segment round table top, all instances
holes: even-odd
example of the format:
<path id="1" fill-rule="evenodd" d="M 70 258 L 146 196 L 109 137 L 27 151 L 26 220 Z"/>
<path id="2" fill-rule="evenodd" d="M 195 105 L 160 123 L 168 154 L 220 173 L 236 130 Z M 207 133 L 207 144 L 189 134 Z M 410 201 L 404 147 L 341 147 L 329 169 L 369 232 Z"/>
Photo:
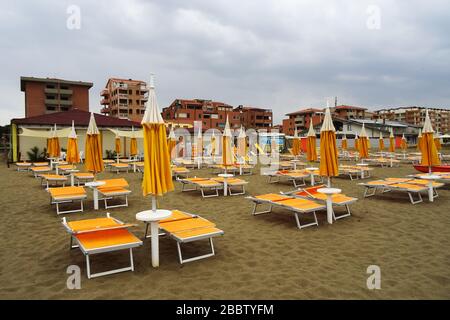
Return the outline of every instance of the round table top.
<path id="1" fill-rule="evenodd" d="M 337 188 L 319 188 L 317 191 L 317 192 L 325 194 L 338 194 L 342 192 L 342 190 Z"/>
<path id="2" fill-rule="evenodd" d="M 218 174 L 219 177 L 226 178 L 230 178 L 235 176 L 232 174 Z"/>
<path id="3" fill-rule="evenodd" d="M 423 175 L 419 177 L 422 179 L 429 180 L 433 180 L 440 179 L 441 177 L 437 175 L 433 175 L 427 174 L 429 175 Z"/>
<path id="4" fill-rule="evenodd" d="M 91 181 L 93 182 L 89 182 L 85 183 L 85 186 L 90 187 L 95 187 L 93 188 L 104 185 L 106 183 L 103 181 Z"/>
<path id="5" fill-rule="evenodd" d="M 305 169 L 309 171 L 314 171 L 318 169 L 319 168 L 313 167 L 309 167 Z"/>
<path id="6" fill-rule="evenodd" d="M 70 173 L 75 173 L 81 171 L 78 169 L 68 169 L 64 171 Z"/>
<path id="7" fill-rule="evenodd" d="M 290 160 L 290 162 L 299 162 L 302 160 L 298 159 L 294 159 Z"/>
<path id="8" fill-rule="evenodd" d="M 157 209 L 156 211 L 150 210 L 142 211 L 136 214 L 136 219 L 140 221 L 149 222 L 156 222 L 169 217 L 172 215 L 172 211 L 168 210 Z"/>
<path id="9" fill-rule="evenodd" d="M 369 164 L 365 163 L 358 163 L 355 165 L 360 166 L 369 166 Z"/>

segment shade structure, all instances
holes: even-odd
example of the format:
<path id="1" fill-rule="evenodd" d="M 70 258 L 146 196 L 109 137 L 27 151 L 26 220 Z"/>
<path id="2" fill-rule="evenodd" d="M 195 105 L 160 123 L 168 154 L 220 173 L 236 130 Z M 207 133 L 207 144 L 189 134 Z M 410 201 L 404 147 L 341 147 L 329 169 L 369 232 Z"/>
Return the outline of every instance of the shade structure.
<path id="1" fill-rule="evenodd" d="M 228 116 L 227 117 L 226 122 L 222 138 L 222 165 L 226 167 L 229 166 L 233 165 L 234 161 L 233 162 L 233 157 L 232 148 L 233 150 L 232 141 L 232 135 L 229 123 Z"/>
<path id="2" fill-rule="evenodd" d="M 136 156 L 138 153 L 137 143 L 137 139 L 135 135 L 134 128 L 133 126 L 132 128 L 132 136 L 130 140 L 130 155 L 132 156 Z"/>
<path id="3" fill-rule="evenodd" d="M 238 146 L 237 151 L 237 155 L 242 158 L 245 159 L 245 158 L 247 154 L 247 149 L 246 136 L 244 128 L 241 126 L 237 141 Z"/>
<path id="4" fill-rule="evenodd" d="M 309 130 L 307 136 L 307 161 L 317 161 L 318 157 L 317 158 L 316 143 L 316 135 L 313 126 L 312 120 L 311 118 L 310 123 Z"/>
<path id="5" fill-rule="evenodd" d="M 354 149 L 359 152 L 359 138 L 357 134 L 355 134 L 354 143 Z"/>
<path id="6" fill-rule="evenodd" d="M 438 152 L 435 144 L 433 134 L 434 136 L 434 131 L 431 124 L 431 121 L 428 114 L 428 110 L 426 110 L 426 116 L 423 129 L 422 130 L 422 141 L 421 152 L 422 154 L 421 165 L 429 167 L 431 173 L 431 166 L 438 165 L 440 164 L 440 160 L 438 156 Z"/>
<path id="7" fill-rule="evenodd" d="M 85 166 L 86 170 L 96 173 L 103 172 L 104 168 L 102 153 L 102 147 L 100 133 L 97 127 L 95 120 L 94 114 L 91 113 L 90 119 L 87 131 L 85 147 Z"/>
<path id="8" fill-rule="evenodd" d="M 380 130 L 379 145 L 379 151 L 381 151 L 381 152 L 385 150 L 383 149 L 385 149 L 383 136 L 381 131 Z"/>
<path id="9" fill-rule="evenodd" d="M 81 162 L 80 161 L 80 159 L 78 145 L 78 141 L 76 133 L 74 126 L 74 121 L 72 121 L 72 129 L 68 137 L 67 146 L 66 160 L 67 162 L 72 164 Z"/>
<path id="10" fill-rule="evenodd" d="M 337 147 L 336 142 L 335 128 L 332 122 L 331 113 L 328 107 L 325 112 L 325 115 L 321 130 L 320 143 L 320 161 L 319 172 L 321 176 L 331 177 L 339 175 L 338 168 L 338 151 Z"/>
<path id="11" fill-rule="evenodd" d="M 172 151 L 175 149 L 177 142 L 175 134 L 173 127 L 172 125 L 171 128 L 168 139 L 168 148 L 171 159 L 176 157 L 176 154 Z"/>
<path id="12" fill-rule="evenodd" d="M 364 122 L 360 133 L 360 137 L 358 141 L 359 147 L 359 157 L 362 159 L 368 158 L 369 152 L 368 153 L 369 147 L 369 140 L 366 132 Z"/>
<path id="13" fill-rule="evenodd" d="M 348 142 L 346 136 L 347 135 L 344 135 L 341 141 L 341 148 L 344 152 L 345 151 L 348 149 Z"/>
<path id="14" fill-rule="evenodd" d="M 60 146 L 59 139 L 57 135 L 56 128 L 56 123 L 54 126 L 53 134 L 51 138 L 50 145 L 51 143 L 51 151 L 49 154 L 50 157 L 56 158 L 60 157 Z"/>
<path id="15" fill-rule="evenodd" d="M 400 148 L 404 151 L 406 151 L 407 147 L 408 147 L 407 145 L 407 141 L 404 134 L 403 133 L 401 140 Z"/>
<path id="16" fill-rule="evenodd" d="M 293 143 L 292 152 L 294 156 L 299 156 L 301 153 L 301 143 L 300 138 L 298 135 L 297 127 L 296 129 L 295 127 Z"/>
<path id="17" fill-rule="evenodd" d="M 389 140 L 389 152 L 394 153 L 395 151 L 395 138 L 393 132 L 393 130 L 391 130 Z"/>

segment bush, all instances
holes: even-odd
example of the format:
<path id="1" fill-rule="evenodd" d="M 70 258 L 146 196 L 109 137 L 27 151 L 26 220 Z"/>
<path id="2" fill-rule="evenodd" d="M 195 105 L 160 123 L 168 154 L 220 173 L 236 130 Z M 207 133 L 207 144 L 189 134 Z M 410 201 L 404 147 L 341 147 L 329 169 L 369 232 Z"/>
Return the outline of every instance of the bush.
<path id="1" fill-rule="evenodd" d="M 45 159 L 46 152 L 46 148 L 43 149 L 43 151 L 39 151 L 41 150 L 36 146 L 35 146 L 29 150 L 27 153 L 29 160 L 32 162 L 44 161 L 46 158 Z"/>
<path id="2" fill-rule="evenodd" d="M 106 155 L 106 159 L 116 159 L 117 155 L 117 153 L 115 151 L 111 150 L 105 150 Z"/>

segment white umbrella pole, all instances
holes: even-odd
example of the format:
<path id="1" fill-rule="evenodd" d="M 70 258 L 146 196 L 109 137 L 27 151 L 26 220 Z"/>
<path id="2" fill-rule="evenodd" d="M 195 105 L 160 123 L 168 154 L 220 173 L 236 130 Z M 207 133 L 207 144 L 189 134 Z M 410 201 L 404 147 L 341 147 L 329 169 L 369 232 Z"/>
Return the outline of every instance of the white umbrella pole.
<path id="1" fill-rule="evenodd" d="M 329 177 L 327 177 L 327 187 L 330 188 L 331 188 L 331 178 Z"/>
<path id="2" fill-rule="evenodd" d="M 152 266 L 155 267 L 159 267 L 159 225 L 158 221 L 153 221 L 150 223 L 151 233 L 151 246 Z M 153 194 L 152 199 L 152 210 L 155 214 L 156 212 L 156 198 Z"/>

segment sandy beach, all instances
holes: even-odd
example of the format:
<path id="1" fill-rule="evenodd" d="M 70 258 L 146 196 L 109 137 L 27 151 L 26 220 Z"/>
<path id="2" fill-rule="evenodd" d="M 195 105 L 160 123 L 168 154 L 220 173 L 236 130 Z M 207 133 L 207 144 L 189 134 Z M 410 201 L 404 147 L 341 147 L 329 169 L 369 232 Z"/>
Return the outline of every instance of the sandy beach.
<path id="1" fill-rule="evenodd" d="M 450 244 L 450 186 L 442 188 L 435 202 L 412 205 L 405 193 L 391 193 L 366 199 L 362 199 L 363 189 L 356 182 L 343 178 L 334 178 L 333 185 L 343 189 L 343 193 L 361 199 L 351 206 L 352 217 L 340 220 L 332 225 L 327 224 L 325 211 L 318 213 L 319 227 L 297 230 L 293 215 L 277 209 L 271 215 L 251 216 L 252 203 L 241 196 L 202 199 L 198 192 L 181 193 L 181 185 L 175 182 L 176 190 L 159 200 L 159 208 L 176 209 L 198 214 L 214 222 L 225 231 L 224 236 L 215 239 L 216 256 L 183 265 L 179 265 L 175 241 L 164 236 L 160 240 L 160 269 L 151 268 L 150 241 L 146 240 L 143 246 L 135 250 L 135 271 L 87 280 L 84 255 L 78 250 L 69 250 L 69 236 L 61 225 L 61 216 L 57 216 L 47 193 L 29 173 L 19 173 L 3 164 L 0 168 L 2 194 L 0 198 L 1 216 L 0 232 L 2 236 L 0 271 L 0 299 L 7 299 L 441 299 L 450 299 L 450 254 L 448 249 Z M 129 207 L 109 209 L 112 215 L 127 222 L 136 223 L 135 213 L 150 208 L 150 199 L 141 196 L 141 173 L 131 173 L 118 175 L 126 178 L 133 192 L 129 199 Z M 292 185 L 287 183 L 267 184 L 267 178 L 257 173 L 243 178 L 249 182 L 247 195 L 293 190 Z M 92 268 L 98 271 L 127 264 L 127 252 L 120 251 L 110 254 L 95 255 L 92 259 Z M 415 172 L 410 164 L 398 168 L 375 168 L 372 178 L 401 177 Z M 80 266 L 82 271 L 81 290 L 68 290 L 66 268 L 74 264 Z M 106 212 L 102 207 L 95 213 L 93 209 L 92 194 L 89 190 L 84 213 L 64 215 L 70 220 L 98 217 Z M 381 290 L 368 290 L 366 286 L 368 265 L 378 265 L 381 269 Z M 209 248 L 206 241 L 185 245 L 186 254 L 203 252 Z M 140 224 L 131 231 L 139 237 L 143 237 L 144 225 Z M 192 173 L 198 176 L 211 176 L 211 170 L 203 169 Z M 118 177 L 113 173 L 101 173 L 98 178 Z"/>

